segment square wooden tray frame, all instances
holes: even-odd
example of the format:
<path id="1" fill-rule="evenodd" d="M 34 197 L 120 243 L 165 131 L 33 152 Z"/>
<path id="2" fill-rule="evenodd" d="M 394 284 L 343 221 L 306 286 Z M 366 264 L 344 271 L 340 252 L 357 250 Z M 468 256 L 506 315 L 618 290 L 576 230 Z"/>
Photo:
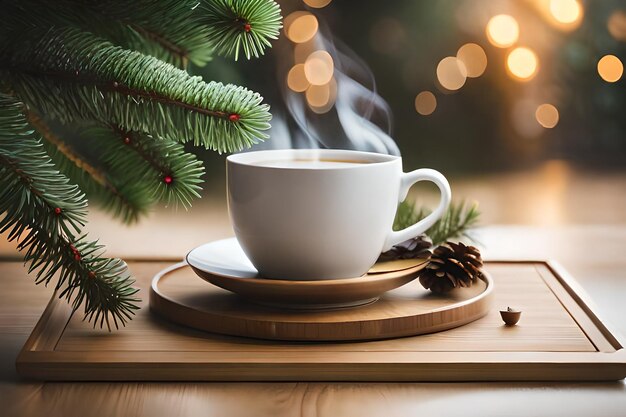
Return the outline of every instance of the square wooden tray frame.
<path id="1" fill-rule="evenodd" d="M 279 352 L 260 349 L 252 353 L 232 351 L 209 352 L 117 351 L 112 353 L 104 351 L 55 351 L 55 347 L 60 340 L 71 317 L 71 310 L 66 302 L 53 297 L 19 355 L 16 364 L 19 373 L 27 377 L 43 380 L 134 380 L 155 381 L 162 380 L 215 381 L 429 381 L 596 380 L 618 380 L 626 377 L 626 355 L 624 345 L 598 316 L 589 298 L 572 277 L 554 261 L 498 261 L 493 263 L 510 263 L 537 264 L 545 266 L 556 279 L 543 279 L 595 347 L 596 352 L 502 351 L 484 351 L 440 352 L 331 351 L 325 352 Z"/>

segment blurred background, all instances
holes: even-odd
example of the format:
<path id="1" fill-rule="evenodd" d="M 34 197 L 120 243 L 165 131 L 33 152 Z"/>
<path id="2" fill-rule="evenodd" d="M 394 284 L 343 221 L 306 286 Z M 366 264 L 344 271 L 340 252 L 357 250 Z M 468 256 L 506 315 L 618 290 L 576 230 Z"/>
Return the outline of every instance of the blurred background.
<path id="1" fill-rule="evenodd" d="M 623 65 L 626 55 L 626 3 L 618 0 L 589 1 L 573 0 L 445 0 L 434 2 L 399 0 L 383 5 L 373 0 L 354 2 L 319 0 L 280 1 L 286 21 L 282 36 L 268 55 L 258 61 L 234 63 L 218 59 L 198 73 L 208 78 L 243 84 L 261 93 L 271 105 L 275 115 L 293 116 L 285 106 L 284 96 L 295 91 L 308 105 L 306 117 L 309 126 L 329 120 L 336 111 L 337 85 L 333 72 L 342 71 L 374 91 L 372 80 L 352 74 L 353 60 L 340 57 L 331 43 L 344 43 L 362 60 L 360 69 L 370 69 L 379 95 L 389 104 L 392 127 L 389 132 L 398 145 L 408 169 L 427 165 L 455 174 L 491 173 L 532 168 L 552 160 L 559 160 L 586 169 L 620 169 L 626 166 L 626 93 L 623 79 Z M 282 131 L 274 134 L 268 145 L 280 148 Z M 339 147 L 346 144 L 327 137 L 322 139 L 327 147 Z M 312 53 L 321 50 L 331 52 L 325 56 Z M 362 116 L 369 110 L 365 104 L 359 111 Z"/>

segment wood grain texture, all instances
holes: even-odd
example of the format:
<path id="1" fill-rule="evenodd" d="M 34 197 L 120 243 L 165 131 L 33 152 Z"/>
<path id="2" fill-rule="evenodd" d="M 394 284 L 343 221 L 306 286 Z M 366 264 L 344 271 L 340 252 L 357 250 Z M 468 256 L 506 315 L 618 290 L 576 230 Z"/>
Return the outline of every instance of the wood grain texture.
<path id="1" fill-rule="evenodd" d="M 248 289 L 243 292 L 257 301 L 260 297 L 265 302 L 273 300 L 290 305 L 305 298 L 310 303 L 324 302 L 329 304 L 377 296 L 386 288 L 393 288 L 403 283 L 408 284 L 384 294 L 376 301 L 358 307 L 306 311 L 275 308 L 250 302 L 223 289 L 199 280 L 196 273 L 211 282 L 223 283 L 220 276 L 207 276 L 187 265 L 179 264 L 158 273 L 152 281 L 150 292 L 150 310 L 169 321 L 200 330 L 227 335 L 290 341 L 362 341 L 418 335 L 446 330 L 466 324 L 485 316 L 491 307 L 493 283 L 488 275 L 472 287 L 441 296 L 437 296 L 426 290 L 414 279 L 423 266 L 383 274 L 367 275 L 361 278 L 342 280 L 297 282 L 244 278 L 224 278 Z M 272 297 L 272 289 L 278 294 Z"/>
<path id="2" fill-rule="evenodd" d="M 508 380 L 596 380 L 619 379 L 626 375 L 626 360 L 620 344 L 613 344 L 608 330 L 599 323 L 586 322 L 580 318 L 589 315 L 585 309 L 570 311 L 566 308 L 572 299 L 567 291 L 557 294 L 549 288 L 537 268 L 545 268 L 553 273 L 549 265 L 541 263 L 496 263 L 487 266 L 495 281 L 495 306 L 485 318 L 459 328 L 429 335 L 371 342 L 330 344 L 326 343 L 288 343 L 220 336 L 182 328 L 159 320 L 149 314 L 144 308 L 128 328 L 112 334 L 95 331 L 78 318 L 47 324 L 54 334 L 60 326 L 65 329 L 53 350 L 25 349 L 17 361 L 21 372 L 30 377 L 69 380 L 176 380 L 271 381 L 290 380 L 309 381 L 322 380 L 383 381 Z M 502 326 L 497 305 L 511 305 L 525 311 L 521 322 L 513 328 Z M 131 264 L 140 285 L 146 289 L 151 277 L 164 263 L 144 263 Z M 597 326 L 598 332 L 584 331 L 579 325 Z M 604 352 L 598 352 L 595 346 L 611 346 Z M 556 280 L 566 287 L 568 281 L 559 276 Z M 559 297 L 570 297 L 565 303 Z"/>

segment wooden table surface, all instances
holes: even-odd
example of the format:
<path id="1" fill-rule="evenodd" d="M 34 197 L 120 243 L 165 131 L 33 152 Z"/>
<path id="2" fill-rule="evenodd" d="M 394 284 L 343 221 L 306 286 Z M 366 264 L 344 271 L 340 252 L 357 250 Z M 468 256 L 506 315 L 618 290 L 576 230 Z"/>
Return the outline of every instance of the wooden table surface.
<path id="1" fill-rule="evenodd" d="M 626 387 L 623 381 L 608 383 L 242 383 L 42 383 L 22 380 L 15 372 L 14 360 L 49 299 L 51 290 L 33 285 L 31 277 L 10 275 L 0 267 L 0 416 L 198 416 L 405 416 L 409 415 L 490 416 L 625 416 L 626 410 Z M 553 162 L 531 172 L 484 178 L 452 181 L 456 195 L 472 197 L 482 203 L 484 223 L 493 225 L 481 228 L 477 233 L 486 258 L 557 259 L 578 280 L 598 306 L 598 310 L 622 335 L 626 332 L 626 174 L 583 174 L 563 163 Z M 110 254 L 136 257 L 179 256 L 198 243 L 231 235 L 222 199 L 209 199 L 188 212 L 157 211 L 140 226 L 126 230 L 95 211 L 89 229 L 108 244 Z M 0 235 L 0 256 L 13 259 L 16 254 Z"/>

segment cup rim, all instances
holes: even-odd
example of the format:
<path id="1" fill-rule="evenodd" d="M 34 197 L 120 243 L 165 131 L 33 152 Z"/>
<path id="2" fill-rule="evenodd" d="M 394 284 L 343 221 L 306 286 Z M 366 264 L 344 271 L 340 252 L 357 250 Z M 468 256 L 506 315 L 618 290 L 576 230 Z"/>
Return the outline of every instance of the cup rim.
<path id="1" fill-rule="evenodd" d="M 305 170 L 310 171 L 316 169 L 312 168 L 288 167 L 281 167 L 258 165 L 259 162 L 294 158 L 313 159 L 321 158 L 328 159 L 347 159 L 354 158 L 368 163 L 362 164 L 348 164 L 331 168 L 324 168 L 325 171 L 363 169 L 369 166 L 379 166 L 385 164 L 391 164 L 400 160 L 400 156 L 359 151 L 335 149 L 285 149 L 283 150 L 267 150 L 244 152 L 230 155 L 226 158 L 228 163 L 262 169 L 285 170 Z"/>

